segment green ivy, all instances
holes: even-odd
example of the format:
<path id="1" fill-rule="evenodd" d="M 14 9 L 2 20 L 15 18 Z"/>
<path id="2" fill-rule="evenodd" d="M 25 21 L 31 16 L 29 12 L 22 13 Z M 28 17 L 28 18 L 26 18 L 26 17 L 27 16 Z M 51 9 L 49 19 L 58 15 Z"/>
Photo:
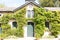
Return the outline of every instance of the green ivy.
<path id="1" fill-rule="evenodd" d="M 60 12 L 55 12 L 47 11 L 43 8 L 34 8 L 34 13 L 35 13 L 34 17 L 35 27 L 35 36 L 38 38 L 40 38 L 44 33 L 46 27 L 45 24 L 46 21 L 49 21 L 50 25 L 50 29 L 49 29 L 52 35 L 56 36 L 55 37 L 60 33 L 60 28 L 59 30 L 60 26 L 60 15 L 59 17 L 60 13 Z"/>
<path id="2" fill-rule="evenodd" d="M 45 27 L 46 29 L 45 22 L 48 21 L 49 21 L 51 26 L 50 25 L 51 29 L 49 29 L 54 36 L 57 36 L 59 34 L 60 30 L 59 27 L 60 29 L 60 12 L 54 12 L 54 13 L 50 11 L 47 11 L 43 8 L 34 8 L 34 18 L 25 19 L 27 18 L 25 18 L 26 10 L 25 8 L 22 9 L 17 11 L 12 14 L 7 15 L 9 14 L 7 14 L 2 17 L 0 21 L 2 24 L 2 35 L 1 33 L 0 37 L 6 38 L 5 37 L 12 35 L 14 35 L 18 37 L 23 37 L 24 35 L 24 33 L 23 26 L 26 25 L 28 20 L 30 20 L 34 21 L 35 27 L 34 25 L 34 29 L 35 37 L 38 38 L 42 37 L 42 34 L 43 36 L 45 29 L 46 31 Z M 17 28 L 15 28 L 11 29 L 11 26 L 8 24 L 9 20 L 16 20 L 17 24 Z"/>
<path id="3" fill-rule="evenodd" d="M 60 35 L 60 15 L 59 17 L 60 13 L 59 11 L 55 11 L 57 12 L 53 12 L 55 13 L 54 16 L 54 17 L 51 22 L 51 27 L 52 25 L 51 29 L 52 35 L 54 35 L 56 38 L 59 33 Z"/>
<path id="4" fill-rule="evenodd" d="M 3 36 L 1 37 L 6 37 L 12 35 L 14 35 L 18 37 L 23 37 L 24 35 L 23 36 L 24 32 L 23 27 L 26 23 L 26 17 L 25 19 L 26 9 L 24 8 L 20 10 L 19 10 L 16 12 L 12 14 L 7 15 L 9 14 L 7 14 L 3 16 L 1 21 L 2 25 L 2 35 L 0 37 Z M 11 26 L 8 24 L 9 20 L 16 20 L 17 24 L 17 28 L 15 28 L 11 29 Z"/>

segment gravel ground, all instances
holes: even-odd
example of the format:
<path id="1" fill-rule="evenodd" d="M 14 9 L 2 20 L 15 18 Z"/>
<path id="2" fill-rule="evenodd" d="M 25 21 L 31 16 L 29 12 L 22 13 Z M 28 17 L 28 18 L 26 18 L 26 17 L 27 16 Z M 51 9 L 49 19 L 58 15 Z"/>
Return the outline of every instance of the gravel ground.
<path id="1" fill-rule="evenodd" d="M 35 38 L 19 38 L 17 39 L 11 38 L 7 39 L 3 39 L 6 40 L 35 40 Z M 57 38 L 50 39 L 46 38 L 42 39 L 44 38 L 40 39 L 41 40 L 60 40 Z"/>

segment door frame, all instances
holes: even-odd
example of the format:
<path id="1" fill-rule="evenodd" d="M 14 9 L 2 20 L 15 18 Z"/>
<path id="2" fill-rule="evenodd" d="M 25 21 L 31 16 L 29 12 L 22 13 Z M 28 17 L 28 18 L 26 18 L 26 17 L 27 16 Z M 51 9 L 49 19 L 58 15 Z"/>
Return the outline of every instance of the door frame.
<path id="1" fill-rule="evenodd" d="M 24 29 L 24 37 L 27 37 L 27 26 L 28 24 L 24 26 L 23 30 Z M 33 38 L 35 36 L 34 27 L 33 27 Z M 35 23 L 33 22 L 32 23 L 34 23 L 34 26 L 35 26 Z M 30 21 L 31 22 L 31 21 Z M 28 22 L 27 23 L 28 23 Z"/>

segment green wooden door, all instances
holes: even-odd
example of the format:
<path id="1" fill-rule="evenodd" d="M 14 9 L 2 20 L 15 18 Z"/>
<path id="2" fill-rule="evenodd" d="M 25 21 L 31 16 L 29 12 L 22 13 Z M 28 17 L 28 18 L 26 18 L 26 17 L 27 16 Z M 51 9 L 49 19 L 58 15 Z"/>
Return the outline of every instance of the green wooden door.
<path id="1" fill-rule="evenodd" d="M 27 29 L 27 37 L 33 37 L 34 35 L 34 28 L 32 24 L 30 24 L 32 23 L 28 24 Z"/>
<path id="2" fill-rule="evenodd" d="M 2 32 L 2 28 L 0 26 L 0 35 Z"/>

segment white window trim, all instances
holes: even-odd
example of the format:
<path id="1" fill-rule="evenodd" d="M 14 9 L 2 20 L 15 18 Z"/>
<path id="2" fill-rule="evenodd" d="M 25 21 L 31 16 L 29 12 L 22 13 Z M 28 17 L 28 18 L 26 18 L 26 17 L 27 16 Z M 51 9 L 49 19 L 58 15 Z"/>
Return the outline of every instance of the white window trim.
<path id="1" fill-rule="evenodd" d="M 33 18 L 34 16 L 34 11 L 32 10 L 27 10 L 26 13 L 26 18 L 29 18 L 28 15 L 28 11 L 30 11 L 30 15 L 31 17 L 30 18 Z"/>

